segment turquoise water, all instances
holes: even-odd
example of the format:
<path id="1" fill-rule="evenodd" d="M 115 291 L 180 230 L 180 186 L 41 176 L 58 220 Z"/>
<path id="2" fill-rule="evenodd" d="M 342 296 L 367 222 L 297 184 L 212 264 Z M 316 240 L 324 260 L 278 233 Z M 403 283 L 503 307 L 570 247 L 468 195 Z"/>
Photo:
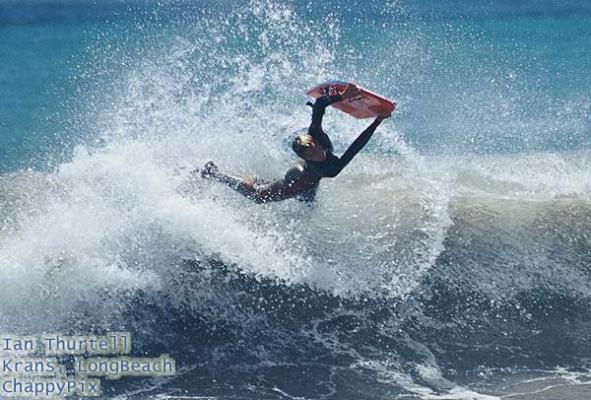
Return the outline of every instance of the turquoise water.
<path id="1" fill-rule="evenodd" d="M 143 398 L 350 399 L 578 399 L 590 397 L 591 247 L 591 6 L 584 1 L 333 1 L 329 2 L 229 1 L 0 1 L 0 296 L 0 333 L 66 332 L 78 334 L 129 331 L 137 354 L 169 353 L 177 360 L 178 376 L 163 380 L 124 379 L 102 382 L 106 398 Z M 190 171 L 212 159 L 226 172 L 274 179 L 296 160 L 290 149 L 291 134 L 310 123 L 304 90 L 326 79 L 352 79 L 397 101 L 396 115 L 381 126 L 368 145 L 337 179 L 322 181 L 314 209 L 293 201 L 257 206 L 219 185 L 193 178 Z M 324 123 L 340 154 L 366 125 L 329 108 Z"/>
<path id="2" fill-rule="evenodd" d="M 52 134 L 66 128 L 57 114 L 62 111 L 65 98 L 62 90 L 75 92 L 69 83 L 69 77 L 72 72 L 67 60 L 72 58 L 82 50 L 79 44 L 83 31 L 69 26 L 3 26 L 0 30 L 0 36 L 2 64 L 0 79 L 2 86 L 1 108 L 2 132 L 1 136 L 2 151 L 0 159 L 4 170 L 14 168 L 20 164 L 26 166 L 31 158 L 38 157 L 46 151 L 52 140 Z"/>
<path id="3" fill-rule="evenodd" d="M 400 100 L 397 124 L 415 147 L 431 151 L 520 152 L 536 150 L 574 149 L 589 146 L 589 93 L 591 88 L 589 47 L 591 31 L 587 6 L 577 2 L 550 6 L 525 3 L 513 6 L 490 3 L 454 5 L 445 2 L 436 7 L 416 2 L 403 2 L 385 12 L 375 3 L 367 14 L 343 4 L 316 9 L 295 4 L 296 10 L 317 21 L 332 12 L 341 35 L 336 41 L 326 40 L 335 50 L 334 74 L 342 78 L 350 77 Z M 53 158 L 63 159 L 63 151 L 85 133 L 72 127 L 72 122 L 85 116 L 72 111 L 101 95 L 100 90 L 116 80 L 118 67 L 129 68 L 128 60 L 111 60 L 111 64 L 102 65 L 96 54 L 102 52 L 101 57 L 142 52 L 142 48 L 157 47 L 175 35 L 196 35 L 200 14 L 210 6 L 178 3 L 160 6 L 141 2 L 96 4 L 91 2 L 51 3 L 8 3 L 3 5 L 0 41 L 2 95 L 0 112 L 2 149 L 0 163 L 2 170 L 31 166 L 42 167 Z M 93 94 L 79 94 L 90 81 L 99 82 Z M 284 107 L 294 107 L 299 99 L 290 98 Z M 221 6 L 231 8 L 231 2 Z"/>

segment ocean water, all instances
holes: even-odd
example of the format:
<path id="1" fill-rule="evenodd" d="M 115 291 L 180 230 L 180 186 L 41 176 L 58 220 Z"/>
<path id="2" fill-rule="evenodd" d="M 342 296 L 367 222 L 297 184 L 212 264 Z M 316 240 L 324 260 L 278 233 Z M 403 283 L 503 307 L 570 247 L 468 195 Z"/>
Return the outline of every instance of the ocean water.
<path id="1" fill-rule="evenodd" d="M 591 399 L 591 3 L 584 1 L 325 1 L 106 1 L 0 0 L 0 332 L 18 334 L 57 332 L 81 334 L 127 331 L 132 334 L 134 355 L 168 353 L 177 360 L 177 376 L 167 378 L 126 378 L 103 382 L 104 398 L 131 399 Z M 190 170 L 214 159 L 223 171 L 272 179 L 282 174 L 295 159 L 289 148 L 291 133 L 310 123 L 304 89 L 327 79 L 351 79 L 398 102 L 397 113 L 382 125 L 368 146 L 337 179 L 323 180 L 314 208 L 291 201 L 261 206 L 250 203 L 224 187 L 192 177 Z M 367 123 L 328 109 L 324 124 L 340 153 Z"/>

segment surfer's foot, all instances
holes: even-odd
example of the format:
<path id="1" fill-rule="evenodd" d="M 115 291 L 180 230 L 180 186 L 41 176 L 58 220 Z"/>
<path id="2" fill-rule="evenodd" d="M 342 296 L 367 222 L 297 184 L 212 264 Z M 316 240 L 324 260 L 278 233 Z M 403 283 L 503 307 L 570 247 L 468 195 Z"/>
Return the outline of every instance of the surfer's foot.
<path id="1" fill-rule="evenodd" d="M 208 179 L 212 179 L 216 177 L 218 175 L 219 171 L 217 166 L 211 161 L 209 161 L 200 171 L 202 178 Z"/>

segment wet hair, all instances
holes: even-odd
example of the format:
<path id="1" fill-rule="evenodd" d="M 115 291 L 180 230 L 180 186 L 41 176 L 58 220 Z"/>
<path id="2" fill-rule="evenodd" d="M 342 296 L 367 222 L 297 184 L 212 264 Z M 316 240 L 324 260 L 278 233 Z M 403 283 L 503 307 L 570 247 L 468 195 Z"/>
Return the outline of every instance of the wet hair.
<path id="1" fill-rule="evenodd" d="M 306 150 L 312 146 L 314 140 L 311 136 L 307 134 L 302 134 L 304 135 L 299 135 L 294 138 L 292 142 L 292 149 L 299 157 L 304 158 L 304 154 Z"/>

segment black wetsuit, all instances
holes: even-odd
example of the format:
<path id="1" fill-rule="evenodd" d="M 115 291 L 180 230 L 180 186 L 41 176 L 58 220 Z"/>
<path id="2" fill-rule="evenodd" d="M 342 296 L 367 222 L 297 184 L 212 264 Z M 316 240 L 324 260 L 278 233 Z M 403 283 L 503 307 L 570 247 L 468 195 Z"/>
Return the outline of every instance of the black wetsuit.
<path id="1" fill-rule="evenodd" d="M 313 107 L 312 120 L 308 130 L 308 134 L 313 137 L 316 142 L 322 146 L 325 151 L 326 159 L 322 161 L 314 161 L 306 160 L 304 164 L 301 179 L 308 180 L 316 180 L 314 187 L 301 192 L 298 197 L 305 201 L 312 201 L 314 200 L 320 179 L 326 177 L 336 177 L 361 149 L 366 145 L 381 122 L 380 120 L 375 121 L 367 128 L 363 131 L 340 158 L 335 155 L 333 145 L 329 137 L 322 129 L 322 121 L 326 107 L 332 104 L 343 100 L 339 94 L 335 96 L 325 96 L 317 99 L 314 104 L 307 103 Z"/>
<path id="2" fill-rule="evenodd" d="M 337 176 L 342 170 L 367 143 L 382 120 L 377 119 L 363 131 L 340 158 L 333 154 L 333 146 L 331 140 L 322 128 L 322 121 L 326 107 L 343 99 L 340 95 L 319 97 L 314 104 L 307 103 L 313 107 L 312 120 L 307 133 L 325 150 L 326 159 L 322 161 L 314 161 L 306 160 L 297 164 L 288 170 L 284 178 L 267 185 L 261 185 L 250 182 L 245 182 L 229 176 L 224 176 L 218 179 L 232 187 L 248 198 L 258 203 L 263 203 L 282 200 L 295 197 L 296 199 L 308 202 L 312 202 L 315 198 L 319 183 L 321 178 Z"/>

